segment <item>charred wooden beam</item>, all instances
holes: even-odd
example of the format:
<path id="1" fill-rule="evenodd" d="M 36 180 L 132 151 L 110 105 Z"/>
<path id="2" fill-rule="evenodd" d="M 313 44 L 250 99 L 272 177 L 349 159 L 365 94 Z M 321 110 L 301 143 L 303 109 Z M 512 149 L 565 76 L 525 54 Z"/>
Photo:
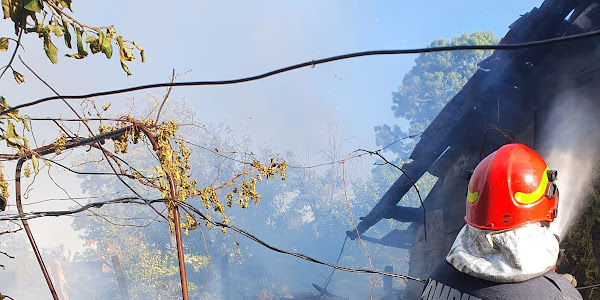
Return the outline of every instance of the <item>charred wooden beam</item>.
<path id="1" fill-rule="evenodd" d="M 386 216 L 388 210 L 392 210 L 411 187 L 432 165 L 448 147 L 458 147 L 468 153 L 482 157 L 506 143 L 514 142 L 519 138 L 510 134 L 521 131 L 532 123 L 534 109 L 540 99 L 533 96 L 535 85 L 531 84 L 535 79 L 535 74 L 540 72 L 539 68 L 531 69 L 528 61 L 547 56 L 551 47 L 538 48 L 513 51 L 496 51 L 488 58 L 479 64 L 481 69 L 476 72 L 463 88 L 442 110 L 429 126 L 417 144 L 410 157 L 413 161 L 403 167 L 412 180 L 403 175 L 391 186 L 378 203 L 359 223 L 356 230 L 347 231 L 347 235 L 352 238 L 356 238 L 358 233 L 363 233 Z M 535 8 L 512 24 L 511 29 L 499 44 L 508 44 L 533 41 L 561 36 L 568 24 L 565 19 L 570 12 L 591 2 L 587 0 L 570 1 L 546 0 L 539 9 Z"/>
<path id="2" fill-rule="evenodd" d="M 357 226 L 356 230 L 347 231 L 346 233 L 351 239 L 355 239 L 359 233 L 361 234 L 385 217 L 390 215 L 390 211 L 395 209 L 396 205 L 407 191 L 413 186 L 414 182 L 410 178 L 403 174 L 384 195 L 367 216 L 365 216 Z M 428 161 L 419 162 L 413 161 L 413 162 L 402 165 L 403 170 L 412 178 L 420 178 L 431 165 Z M 434 159 L 430 162 L 433 163 Z"/>

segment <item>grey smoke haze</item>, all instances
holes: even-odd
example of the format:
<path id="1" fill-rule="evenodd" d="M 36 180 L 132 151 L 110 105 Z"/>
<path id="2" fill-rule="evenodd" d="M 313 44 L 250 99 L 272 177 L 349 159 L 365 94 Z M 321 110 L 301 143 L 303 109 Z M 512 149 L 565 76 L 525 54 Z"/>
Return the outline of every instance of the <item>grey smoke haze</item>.
<path id="1" fill-rule="evenodd" d="M 367 2 L 334 2 L 312 1 L 300 3 L 269 1 L 263 3 L 187 2 L 176 1 L 160 4 L 137 1 L 113 1 L 104 5 L 75 1 L 75 15 L 95 26 L 114 24 L 122 34 L 140 43 L 148 52 L 148 63 L 130 65 L 135 76 L 127 77 L 120 73 L 118 60 L 107 61 L 97 55 L 82 61 L 63 58 L 62 54 L 73 51 L 60 48 L 60 64 L 52 65 L 46 58 L 39 38 L 27 36 L 24 40 L 25 52 L 18 53 L 62 94 L 81 93 L 167 81 L 173 67 L 178 72 L 192 71 L 180 80 L 229 79 L 252 75 L 299 62 L 353 51 L 421 47 L 439 37 L 447 38 L 476 30 L 493 30 L 497 37 L 502 36 L 512 21 L 542 1 L 521 1 L 508 6 L 500 2 L 402 2 L 373 5 Z M 390 109 L 391 96 L 415 57 L 397 56 L 346 61 L 304 70 L 250 84 L 223 87 L 174 89 L 172 96 L 190 98 L 205 124 L 231 123 L 236 132 L 249 131 L 259 145 L 266 144 L 282 149 L 292 149 L 309 164 L 320 163 L 319 150 L 326 147 L 327 125 L 332 122 L 349 141 L 341 152 L 343 158 L 348 151 L 373 146 L 373 126 L 395 122 Z M 221 286 L 219 257 L 226 256 L 218 247 L 221 243 L 214 242 L 210 252 L 215 258 L 208 283 L 203 280 L 195 283 L 217 293 L 222 289 L 236 290 L 239 286 L 252 285 L 258 295 L 263 289 L 281 293 L 284 288 L 293 293 L 313 293 L 312 283 L 323 284 L 331 269 L 275 254 L 247 240 L 239 239 L 243 250 L 231 267 L 232 285 Z M 329 213 L 312 222 L 329 225 L 314 229 L 304 222 L 306 236 L 290 235 L 284 226 L 278 231 L 267 226 L 264 218 L 254 218 L 257 222 L 238 225 L 282 249 L 295 250 L 328 262 L 335 262 L 346 230 L 350 229 L 344 209 L 342 214 Z M 19 243 L 6 239 L 1 250 L 16 255 L 15 259 L 2 258 L 1 263 L 6 265 L 0 290 L 18 299 L 49 299 L 49 293 L 24 235 L 19 232 Z M 82 244 L 71 227 L 71 218 L 38 219 L 31 222 L 38 244 L 48 252 L 63 244 L 67 250 L 83 250 Z M 328 290 L 334 293 L 361 299 L 367 298 L 371 288 L 371 276 L 336 271 Z M 48 96 L 50 91 L 26 72 L 27 83 L 19 86 L 7 77 L 1 81 L 3 94 L 13 105 Z M 407 251 L 373 244 L 369 244 L 375 269 L 380 270 L 395 261 L 395 272 L 406 273 Z M 68 197 L 49 179 L 45 169 L 36 180 L 26 202 Z M 339 265 L 366 268 L 367 262 L 359 243 L 348 241 Z M 21 111 L 33 117 L 54 116 L 71 117 L 63 105 L 49 104 Z M 53 167 L 52 174 L 73 198 L 81 195 L 78 180 Z M 72 200 L 27 206 L 27 210 L 66 209 L 73 206 Z M 382 222 L 369 231 L 372 236 L 381 237 L 397 224 Z M 365 159 L 355 160 L 349 169 L 368 170 L 371 164 Z M 114 109 L 123 97 L 96 99 L 98 106 L 112 102 Z M 37 131 L 39 142 L 53 141 L 56 132 L 44 135 Z M 14 28 L 6 21 L 0 27 L 8 35 Z M 266 198 L 252 213 L 258 213 L 269 205 Z M 356 218 L 367 214 L 357 205 L 353 209 Z M 307 205 L 298 201 L 290 210 L 304 209 Z M 305 200 L 320 203 L 320 194 Z M 317 238 L 313 231 L 324 237 L 320 243 L 312 242 Z M 140 15 L 151 21 L 139 26 Z M 427 11 L 430 17 L 424 18 L 415 11 Z M 233 238 L 228 235 L 223 243 L 234 244 Z M 76 277 L 67 273 L 71 284 L 75 284 Z M 145 97 L 141 92 L 126 97 Z M 402 288 L 405 283 L 396 281 L 396 288 Z M 99 299 L 89 293 L 85 299 Z M 190 19 L 195 23 L 191 34 Z M 296 220 L 289 214 L 285 220 Z M 23 65 L 15 65 L 22 72 Z M 286 183 L 292 182 L 291 173 Z"/>

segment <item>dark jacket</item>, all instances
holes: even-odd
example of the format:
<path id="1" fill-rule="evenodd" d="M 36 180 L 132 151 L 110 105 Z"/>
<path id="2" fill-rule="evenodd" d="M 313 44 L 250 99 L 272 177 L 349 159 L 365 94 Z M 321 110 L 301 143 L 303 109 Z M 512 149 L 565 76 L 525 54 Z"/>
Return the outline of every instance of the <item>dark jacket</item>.
<path id="1" fill-rule="evenodd" d="M 576 289 L 564 278 L 555 272 L 551 271 L 543 275 L 523 282 L 513 283 L 499 283 L 483 280 L 458 271 L 448 262 L 444 261 L 435 270 L 426 283 L 420 299 L 429 300 L 505 300 L 509 299 L 546 300 L 580 300 L 583 298 Z"/>

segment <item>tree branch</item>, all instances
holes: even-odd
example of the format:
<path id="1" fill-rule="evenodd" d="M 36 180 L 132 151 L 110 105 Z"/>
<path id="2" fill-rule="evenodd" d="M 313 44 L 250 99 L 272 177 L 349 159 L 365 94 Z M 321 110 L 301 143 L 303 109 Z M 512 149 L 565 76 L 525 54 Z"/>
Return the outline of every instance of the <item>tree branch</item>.
<path id="1" fill-rule="evenodd" d="M 86 28 L 97 32 L 103 29 L 113 28 L 114 30 L 114 25 L 98 27 L 93 27 L 82 23 L 77 20 L 65 12 L 53 2 L 48 0 L 44 0 L 44 3 L 48 4 L 51 7 L 59 14 L 69 19 L 69 20 L 83 28 Z"/>

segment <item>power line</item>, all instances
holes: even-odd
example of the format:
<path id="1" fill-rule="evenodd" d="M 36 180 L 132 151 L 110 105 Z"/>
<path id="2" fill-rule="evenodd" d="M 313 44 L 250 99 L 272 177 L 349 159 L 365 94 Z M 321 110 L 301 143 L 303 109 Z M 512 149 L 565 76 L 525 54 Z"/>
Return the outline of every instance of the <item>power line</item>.
<path id="1" fill-rule="evenodd" d="M 376 50 L 350 53 L 321 59 L 308 61 L 274 70 L 258 75 L 236 79 L 226 80 L 204 81 L 178 82 L 172 82 L 143 85 L 114 90 L 104 91 L 78 95 L 62 95 L 43 98 L 30 102 L 15 106 L 9 109 L 0 112 L 1 115 L 26 107 L 53 100 L 64 99 L 81 99 L 112 95 L 142 90 L 166 87 L 201 86 L 228 85 L 254 81 L 298 69 L 336 61 L 365 56 L 410 54 L 414 54 L 453 51 L 476 50 L 515 50 L 559 44 L 588 39 L 600 36 L 600 30 L 590 32 L 548 39 L 522 43 L 489 45 L 455 45 L 438 47 L 406 49 L 386 50 Z"/>
<path id="2" fill-rule="evenodd" d="M 148 200 L 145 203 L 143 199 L 136 197 L 123 197 L 121 198 L 106 201 L 96 202 L 92 202 L 81 206 L 75 209 L 69 210 L 46 211 L 32 212 L 27 212 L 16 214 L 8 214 L 4 216 L 0 216 L 0 221 L 17 220 L 29 220 L 37 218 L 48 217 L 54 217 L 65 216 L 82 212 L 89 210 L 93 208 L 100 208 L 105 205 L 110 204 L 118 204 L 131 203 L 143 205 L 149 205 L 153 203 L 160 202 L 165 202 L 161 200 Z"/>
<path id="3" fill-rule="evenodd" d="M 240 228 L 219 222 L 213 221 L 204 215 L 199 209 L 187 202 L 177 201 L 178 205 L 188 209 L 199 216 L 203 220 L 215 226 L 226 228 L 238 233 L 268 249 L 280 253 L 292 256 L 314 263 L 327 266 L 337 270 L 356 273 L 371 274 L 376 274 L 411 280 L 421 282 L 425 282 L 425 280 L 407 275 L 366 269 L 361 269 L 341 266 L 334 264 L 324 262 L 303 254 L 284 250 L 271 245 L 267 243 L 250 233 Z M 151 200 L 134 197 L 124 197 L 100 202 L 93 202 L 72 210 L 32 212 L 2 216 L 0 216 L 0 221 L 21 220 L 27 220 L 45 217 L 55 217 L 76 214 L 94 208 L 100 208 L 105 205 L 112 204 L 123 204 L 128 203 L 142 205 L 150 205 L 154 203 L 165 203 L 171 201 L 167 199 L 159 199 Z"/>
<path id="4" fill-rule="evenodd" d="M 222 223 L 213 221 L 209 219 L 201 212 L 197 208 L 186 202 L 177 202 L 182 206 L 186 207 L 198 215 L 204 220 L 212 224 L 212 225 L 230 229 L 263 246 L 273 251 L 292 256 L 314 263 L 324 265 L 339 270 L 348 272 L 368 274 L 376 274 L 411 280 L 425 283 L 423 279 L 406 275 L 367 269 L 362 269 L 346 267 L 324 262 L 300 253 L 287 251 L 273 246 L 265 242 L 253 235 L 237 227 Z"/>

